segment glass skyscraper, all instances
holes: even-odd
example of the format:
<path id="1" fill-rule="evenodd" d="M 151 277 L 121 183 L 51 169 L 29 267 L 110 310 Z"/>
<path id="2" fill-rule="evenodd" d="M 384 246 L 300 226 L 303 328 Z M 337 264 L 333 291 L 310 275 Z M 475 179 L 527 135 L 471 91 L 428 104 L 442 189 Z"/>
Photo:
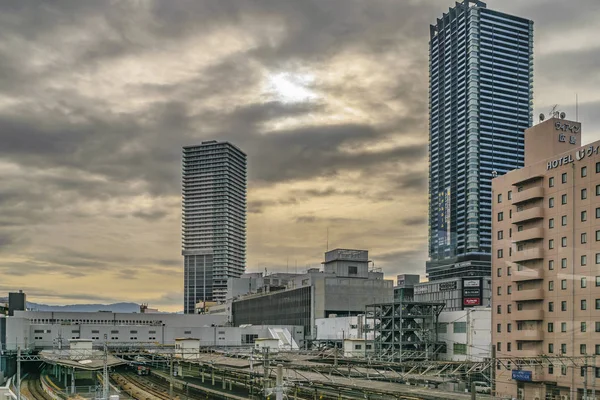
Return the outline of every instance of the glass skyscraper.
<path id="1" fill-rule="evenodd" d="M 197 302 L 220 302 L 225 300 L 227 291 L 227 278 L 240 276 L 245 272 L 246 242 L 246 226 L 247 188 L 246 155 L 235 146 L 227 142 L 208 141 L 196 146 L 183 147 L 182 184 L 183 209 L 182 218 L 182 253 L 184 257 L 184 313 L 194 313 Z"/>
<path id="2" fill-rule="evenodd" d="M 430 27 L 430 92 L 429 249 L 430 260 L 426 265 L 430 280 L 469 275 L 490 275 L 492 178 L 524 165 L 524 130 L 532 125 L 533 113 L 533 21 L 488 9 L 484 2 L 465 0 L 449 10 Z"/>

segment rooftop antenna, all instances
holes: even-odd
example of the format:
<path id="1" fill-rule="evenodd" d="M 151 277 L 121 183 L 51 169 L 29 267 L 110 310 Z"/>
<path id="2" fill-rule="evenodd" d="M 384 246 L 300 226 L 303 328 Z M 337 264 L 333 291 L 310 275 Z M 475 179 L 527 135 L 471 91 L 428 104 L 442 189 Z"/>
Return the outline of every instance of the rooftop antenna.
<path id="1" fill-rule="evenodd" d="M 559 104 L 555 104 L 552 108 L 549 114 L 552 118 L 556 118 L 558 113 L 557 109 L 558 105 Z"/>

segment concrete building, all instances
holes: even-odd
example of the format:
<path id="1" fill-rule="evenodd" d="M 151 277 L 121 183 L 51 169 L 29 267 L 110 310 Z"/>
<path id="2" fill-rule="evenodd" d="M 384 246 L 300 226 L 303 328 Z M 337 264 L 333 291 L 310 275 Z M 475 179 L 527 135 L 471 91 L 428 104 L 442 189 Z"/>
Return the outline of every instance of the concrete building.
<path id="1" fill-rule="evenodd" d="M 319 318 L 315 320 L 316 334 L 316 339 L 320 342 L 340 342 L 344 339 L 362 339 L 373 340 L 373 332 L 368 330 L 367 328 L 364 314 L 357 316 L 336 317 L 324 318 Z"/>
<path id="2" fill-rule="evenodd" d="M 291 279 L 302 274 L 274 272 L 276 273 L 265 274 L 261 273 L 250 273 L 244 274 L 238 278 L 229 278 L 227 284 L 227 292 L 226 299 L 229 301 L 245 295 L 256 293 L 263 293 L 285 289 Z"/>
<path id="3" fill-rule="evenodd" d="M 533 71 L 533 21 L 488 9 L 483 1 L 464 0 L 444 14 L 430 28 L 430 74 L 429 103 L 430 107 L 429 228 L 429 260 L 426 269 L 430 281 L 468 275 L 490 276 L 491 226 L 491 181 L 493 171 L 501 175 L 524 164 L 523 131 L 532 125 Z"/>
<path id="4" fill-rule="evenodd" d="M 414 285 L 413 289 L 414 297 L 414 301 L 421 302 L 430 302 L 445 303 L 444 311 L 457 311 L 480 306 L 490 307 L 491 301 L 491 277 L 486 277 L 475 276 L 471 277 L 458 277 L 419 283 Z"/>
<path id="5" fill-rule="evenodd" d="M 439 316 L 438 321 L 438 339 L 446 343 L 446 351 L 439 354 L 439 360 L 456 361 L 467 361 L 480 362 L 492 358 L 492 351 L 491 342 L 492 338 L 491 331 L 491 308 L 485 307 L 475 307 L 461 311 L 442 311 Z"/>
<path id="6" fill-rule="evenodd" d="M 551 118 L 527 130 L 525 134 L 525 167 L 494 179 L 493 184 L 493 308 L 493 342 L 499 357 L 531 357 L 538 360 L 546 360 L 535 365 L 498 365 L 496 376 L 498 394 L 529 399 L 582 398 L 586 386 L 591 389 L 593 379 L 600 376 L 600 369 L 595 356 L 600 353 L 600 241 L 600 141 L 581 147 L 581 123 L 564 119 L 564 113 L 555 113 Z"/>
<path id="7" fill-rule="evenodd" d="M 179 338 L 196 338 L 202 346 L 239 346 L 253 343 L 253 338 L 260 337 L 265 338 L 286 336 L 286 333 L 277 333 L 277 329 L 289 331 L 290 338 L 297 342 L 304 339 L 303 327 L 283 326 L 257 326 L 234 327 L 222 326 L 226 322 L 223 315 L 203 315 L 116 313 L 106 312 L 49 312 L 15 311 L 15 315 L 11 317 L 0 316 L 0 321 L 5 328 L 4 334 L 0 339 L 3 349 L 13 351 L 19 347 L 40 349 L 58 347 L 60 342 L 65 345 L 70 340 L 89 339 L 95 344 L 103 343 L 105 339 L 112 344 L 121 345 L 148 343 L 172 345 Z"/>
<path id="8" fill-rule="evenodd" d="M 240 277 L 244 273 L 246 258 L 246 193 L 247 189 L 246 156 L 240 149 L 227 142 L 208 141 L 196 146 L 183 147 L 182 190 L 183 199 L 182 236 L 182 254 L 184 258 L 184 312 L 191 314 L 195 312 L 197 302 L 224 301 L 226 297 L 228 277 Z"/>
<path id="9" fill-rule="evenodd" d="M 408 300 L 412 300 L 414 295 L 414 286 L 420 282 L 420 275 L 402 274 L 397 276 L 397 284 L 394 288 L 394 301 L 401 301 L 405 299 Z"/>
<path id="10" fill-rule="evenodd" d="M 368 251 L 360 250 L 336 249 L 326 253 L 322 270 L 315 268 L 309 270 L 304 274 L 289 278 L 287 289 L 273 292 L 253 294 L 233 301 L 232 306 L 233 322 L 235 326 L 246 324 L 282 324 L 303 325 L 309 339 L 316 339 L 315 323 L 316 319 L 332 316 L 353 316 L 364 314 L 366 305 L 379 302 L 389 302 L 393 300 L 393 281 L 384 279 L 383 273 L 368 270 Z"/>

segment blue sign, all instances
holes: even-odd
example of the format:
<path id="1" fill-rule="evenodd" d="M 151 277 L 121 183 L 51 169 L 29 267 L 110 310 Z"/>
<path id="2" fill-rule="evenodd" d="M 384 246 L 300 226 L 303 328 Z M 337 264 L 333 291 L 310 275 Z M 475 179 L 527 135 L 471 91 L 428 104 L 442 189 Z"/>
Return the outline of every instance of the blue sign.
<path id="1" fill-rule="evenodd" d="M 531 382 L 532 380 L 532 373 L 531 371 L 521 370 L 512 370 L 512 380 Z"/>

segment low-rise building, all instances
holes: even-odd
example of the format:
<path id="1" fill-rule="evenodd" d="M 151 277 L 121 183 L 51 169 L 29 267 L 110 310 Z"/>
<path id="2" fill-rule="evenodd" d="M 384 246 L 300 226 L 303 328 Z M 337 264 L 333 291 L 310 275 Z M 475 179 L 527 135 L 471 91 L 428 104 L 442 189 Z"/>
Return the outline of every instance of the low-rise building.
<path id="1" fill-rule="evenodd" d="M 246 324 L 287 324 L 304 326 L 308 339 L 316 340 L 315 320 L 319 318 L 325 318 L 331 315 L 342 316 L 356 316 L 364 313 L 366 304 L 393 301 L 393 281 L 384 279 L 384 273 L 368 269 L 369 260 L 367 251 L 361 250 L 336 249 L 326 253 L 322 270 L 314 268 L 301 275 L 290 277 L 286 289 L 272 292 L 252 294 L 232 302 L 232 317 L 234 326 Z"/>
<path id="2" fill-rule="evenodd" d="M 456 361 L 467 361 L 480 362 L 492 358 L 491 337 L 491 308 L 487 307 L 474 307 L 460 311 L 442 311 L 439 316 L 437 329 L 438 335 L 438 339 L 446 343 L 446 351 L 439 354 L 439 360 Z"/>

